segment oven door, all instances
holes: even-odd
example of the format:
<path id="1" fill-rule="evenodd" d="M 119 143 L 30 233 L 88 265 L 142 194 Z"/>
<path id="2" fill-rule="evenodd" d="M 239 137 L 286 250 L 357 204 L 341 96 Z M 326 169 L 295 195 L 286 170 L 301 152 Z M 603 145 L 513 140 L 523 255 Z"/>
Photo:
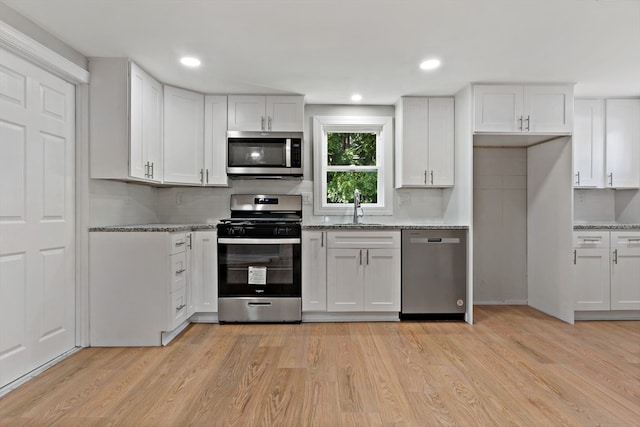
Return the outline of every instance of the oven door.
<path id="1" fill-rule="evenodd" d="M 218 238 L 218 289 L 220 298 L 231 297 L 258 297 L 263 296 L 292 297 L 301 297 L 301 249 L 300 238 Z"/>

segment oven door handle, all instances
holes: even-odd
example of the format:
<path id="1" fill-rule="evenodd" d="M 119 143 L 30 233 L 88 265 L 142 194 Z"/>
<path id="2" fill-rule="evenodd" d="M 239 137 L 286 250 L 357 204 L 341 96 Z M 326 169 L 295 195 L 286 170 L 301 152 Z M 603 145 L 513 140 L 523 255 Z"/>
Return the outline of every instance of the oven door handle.
<path id="1" fill-rule="evenodd" d="M 255 238 L 218 238 L 218 244 L 237 245 L 243 245 L 252 244 L 256 245 L 291 244 L 301 244 L 301 238 L 271 238 L 267 239 Z"/>

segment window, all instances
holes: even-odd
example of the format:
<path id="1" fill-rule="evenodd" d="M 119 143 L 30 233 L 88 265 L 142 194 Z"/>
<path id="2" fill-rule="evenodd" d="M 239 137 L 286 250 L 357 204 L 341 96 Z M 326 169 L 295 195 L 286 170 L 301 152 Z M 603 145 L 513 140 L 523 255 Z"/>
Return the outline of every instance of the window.
<path id="1" fill-rule="evenodd" d="M 315 211 L 316 215 L 352 215 L 354 190 L 358 189 L 361 194 L 361 202 L 366 214 L 390 215 L 392 211 L 391 207 L 392 185 L 391 177 L 392 135 L 391 125 L 393 120 L 389 117 L 371 117 L 315 116 L 314 121 L 314 154 L 315 162 L 314 175 Z"/>

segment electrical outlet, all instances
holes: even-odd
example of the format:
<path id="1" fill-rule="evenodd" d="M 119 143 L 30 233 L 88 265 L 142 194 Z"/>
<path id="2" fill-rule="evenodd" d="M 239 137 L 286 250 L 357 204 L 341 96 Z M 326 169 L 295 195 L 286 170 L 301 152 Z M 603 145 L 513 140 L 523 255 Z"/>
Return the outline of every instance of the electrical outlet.
<path id="1" fill-rule="evenodd" d="M 184 193 L 182 192 L 177 192 L 176 195 L 176 204 L 179 205 L 183 204 L 184 202 Z"/>
<path id="2" fill-rule="evenodd" d="M 407 193 L 402 193 L 398 192 L 398 206 L 410 206 L 411 204 L 411 195 Z"/>
<path id="3" fill-rule="evenodd" d="M 302 197 L 302 200 L 304 204 L 311 204 L 313 201 L 313 196 L 311 192 L 303 192 L 301 193 Z"/>

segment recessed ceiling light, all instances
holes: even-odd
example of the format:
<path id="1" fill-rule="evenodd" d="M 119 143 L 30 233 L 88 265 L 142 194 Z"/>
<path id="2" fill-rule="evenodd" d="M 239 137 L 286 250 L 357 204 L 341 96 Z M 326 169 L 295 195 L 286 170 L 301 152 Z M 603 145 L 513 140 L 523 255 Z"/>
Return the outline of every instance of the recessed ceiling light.
<path id="1" fill-rule="evenodd" d="M 435 69 L 439 67 L 441 63 L 440 60 L 436 59 L 431 59 L 423 61 L 420 65 L 420 68 L 424 70 L 431 70 Z"/>
<path id="2" fill-rule="evenodd" d="M 200 66 L 201 62 L 199 59 L 192 57 L 184 57 L 180 59 L 180 62 L 184 65 L 190 67 L 196 67 Z"/>
<path id="3" fill-rule="evenodd" d="M 362 96 L 359 94 L 355 94 L 351 96 L 351 100 L 355 102 L 358 102 L 362 100 Z"/>

